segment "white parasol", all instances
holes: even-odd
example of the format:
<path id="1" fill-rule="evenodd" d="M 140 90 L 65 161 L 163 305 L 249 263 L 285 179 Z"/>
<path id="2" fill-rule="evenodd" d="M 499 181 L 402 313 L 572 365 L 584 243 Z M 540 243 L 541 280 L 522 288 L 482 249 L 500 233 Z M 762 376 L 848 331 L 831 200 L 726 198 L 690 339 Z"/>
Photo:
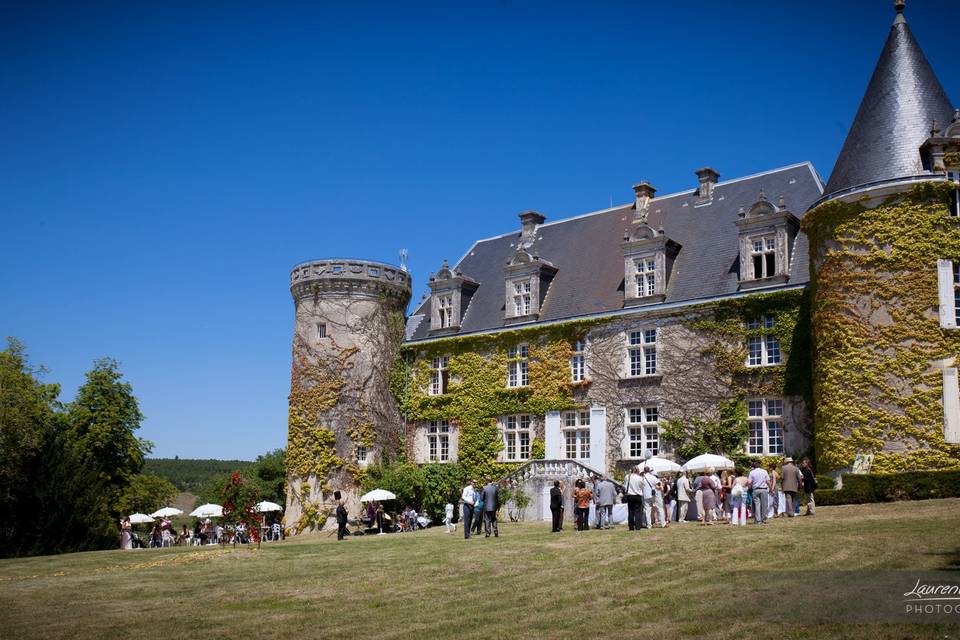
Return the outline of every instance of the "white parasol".
<path id="1" fill-rule="evenodd" d="M 653 473 L 659 475 L 662 473 L 675 473 L 681 471 L 681 466 L 674 462 L 665 458 L 655 457 L 651 457 L 643 462 L 643 466 L 650 468 Z"/>
<path id="2" fill-rule="evenodd" d="M 388 491 L 377 488 L 363 495 L 360 499 L 361 502 L 378 501 L 392 500 L 396 499 L 396 495 Z"/>
<path id="3" fill-rule="evenodd" d="M 203 518 L 210 517 L 222 517 L 223 513 L 223 507 L 219 505 L 210 503 L 199 506 L 188 515 L 195 517 Z"/>
<path id="4" fill-rule="evenodd" d="M 258 513 L 270 512 L 275 511 L 282 511 L 283 507 L 281 505 L 271 502 L 267 501 L 263 501 L 258 503 L 254 507 L 254 511 Z"/>
<path id="5" fill-rule="evenodd" d="M 155 518 L 164 518 L 176 516 L 184 514 L 182 510 L 172 507 L 164 507 L 155 512 L 149 515 Z"/>
<path id="6" fill-rule="evenodd" d="M 735 463 L 731 460 L 722 456 L 714 454 L 703 454 L 693 458 L 681 466 L 682 470 L 690 472 L 702 472 L 711 467 L 718 471 L 725 469 L 731 470 L 735 468 Z"/>
<path id="7" fill-rule="evenodd" d="M 142 524 L 154 522 L 154 518 L 148 515 L 141 513 L 135 513 L 129 516 L 130 524 Z"/>

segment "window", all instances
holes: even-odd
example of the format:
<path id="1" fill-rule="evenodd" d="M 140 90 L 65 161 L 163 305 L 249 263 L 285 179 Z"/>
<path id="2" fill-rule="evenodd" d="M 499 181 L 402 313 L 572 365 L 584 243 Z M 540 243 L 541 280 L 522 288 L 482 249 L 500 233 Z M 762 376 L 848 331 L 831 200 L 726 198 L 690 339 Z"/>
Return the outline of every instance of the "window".
<path id="1" fill-rule="evenodd" d="M 373 267 L 368 267 L 368 272 L 371 277 L 379 277 L 379 268 Z"/>
<path id="2" fill-rule="evenodd" d="M 784 450 L 783 441 L 783 399 L 754 399 L 747 402 L 749 425 L 749 436 L 747 446 L 747 453 L 757 455 L 774 455 L 783 454 Z"/>
<path id="3" fill-rule="evenodd" d="M 527 280 L 517 281 L 513 282 L 514 288 L 514 295 L 513 299 L 514 305 L 514 316 L 523 316 L 531 313 L 531 282 L 528 278 Z"/>
<path id="4" fill-rule="evenodd" d="M 514 416 L 507 416 L 504 421 L 504 431 L 505 459 L 509 461 L 517 461 L 528 460 L 530 457 L 530 442 L 531 438 L 530 425 L 530 415 L 516 415 Z"/>
<path id="5" fill-rule="evenodd" d="M 956 183 L 952 197 L 950 215 L 956 217 L 960 216 L 960 171 L 948 171 L 947 174 L 948 179 Z"/>
<path id="6" fill-rule="evenodd" d="M 590 414 L 588 409 L 583 411 L 570 411 L 563 414 L 563 431 L 566 459 L 590 459 Z"/>
<path id="7" fill-rule="evenodd" d="M 339 274 L 343 272 L 343 268 L 342 265 L 333 265 L 331 269 L 333 274 Z"/>
<path id="8" fill-rule="evenodd" d="M 635 275 L 636 293 L 637 297 L 651 296 L 655 294 L 656 288 L 656 266 L 654 258 L 635 260 Z"/>
<path id="9" fill-rule="evenodd" d="M 629 333 L 628 344 L 629 366 L 629 373 L 630 377 L 653 375 L 657 374 L 657 352 L 656 348 L 657 334 L 657 329 L 649 329 L 640 331 L 633 331 Z"/>
<path id="10" fill-rule="evenodd" d="M 958 326 L 960 326 L 960 261 L 955 261 L 952 263 L 953 275 L 953 288 L 954 310 L 954 319 Z"/>
<path id="11" fill-rule="evenodd" d="M 779 339 L 770 332 L 775 326 L 775 319 L 770 316 L 764 316 L 749 320 L 746 325 L 747 330 L 755 334 L 747 336 L 747 366 L 765 366 L 781 364 L 782 358 Z"/>
<path id="12" fill-rule="evenodd" d="M 449 442 L 450 426 L 447 420 L 431 421 L 428 430 L 428 441 L 429 449 L 428 460 L 431 462 L 445 462 L 450 460 L 450 449 Z"/>
<path id="13" fill-rule="evenodd" d="M 452 314 L 452 296 L 438 296 L 437 299 L 438 304 L 439 326 L 441 328 L 447 328 L 451 326 L 453 321 Z"/>
<path id="14" fill-rule="evenodd" d="M 528 362 L 529 350 L 528 345 L 524 344 L 512 348 L 508 349 L 508 387 L 520 387 L 527 386 L 529 381 L 528 369 L 529 361 Z"/>
<path id="15" fill-rule="evenodd" d="M 448 380 L 448 356 L 442 356 L 440 357 L 434 357 L 432 361 L 430 391 L 430 395 L 441 395 L 447 392 Z"/>
<path id="16" fill-rule="evenodd" d="M 759 279 L 769 277 L 776 275 L 776 239 L 772 235 L 759 238 L 752 239 L 752 248 L 751 253 L 753 265 L 753 275 L 754 279 Z"/>
<path id="17" fill-rule="evenodd" d="M 643 458 L 645 448 L 649 449 L 654 456 L 659 454 L 659 411 L 657 407 L 635 407 L 628 409 L 628 443 L 629 449 L 628 458 Z"/>
<path id="18" fill-rule="evenodd" d="M 571 374 L 571 378 L 572 382 L 580 382 L 585 380 L 585 361 L 584 350 L 585 346 L 583 340 L 577 340 L 572 348 L 574 353 L 570 360 Z"/>
<path id="19" fill-rule="evenodd" d="M 325 323 L 316 323 L 316 339 L 321 339 L 325 338 L 327 334 L 326 331 L 326 327 Z"/>
<path id="20" fill-rule="evenodd" d="M 366 446 L 358 445 L 356 448 L 356 453 L 358 462 L 362 464 L 366 464 L 368 460 L 368 451 Z"/>

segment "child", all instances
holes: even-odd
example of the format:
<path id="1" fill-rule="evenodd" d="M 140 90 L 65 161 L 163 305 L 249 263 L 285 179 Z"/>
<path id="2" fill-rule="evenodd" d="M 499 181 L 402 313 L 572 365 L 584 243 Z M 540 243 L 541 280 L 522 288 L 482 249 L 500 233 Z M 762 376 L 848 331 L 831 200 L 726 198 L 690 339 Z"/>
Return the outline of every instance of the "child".
<path id="1" fill-rule="evenodd" d="M 449 502 L 445 506 L 445 517 L 444 521 L 446 528 L 446 534 L 456 530 L 456 525 L 452 523 L 453 519 L 454 505 Z"/>

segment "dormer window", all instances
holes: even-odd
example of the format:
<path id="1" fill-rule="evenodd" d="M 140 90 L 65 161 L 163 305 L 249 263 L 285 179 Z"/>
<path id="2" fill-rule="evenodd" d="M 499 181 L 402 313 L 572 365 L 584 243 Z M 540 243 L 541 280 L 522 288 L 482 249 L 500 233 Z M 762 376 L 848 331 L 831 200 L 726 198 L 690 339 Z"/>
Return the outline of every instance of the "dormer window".
<path id="1" fill-rule="evenodd" d="M 431 301 L 430 330 L 432 334 L 454 332 L 460 328 L 462 319 L 479 284 L 458 271 L 452 271 L 445 260 L 439 271 L 430 277 L 429 284 L 431 291 Z"/>
<path id="2" fill-rule="evenodd" d="M 624 305 L 628 306 L 661 302 L 666 298 L 666 292 L 671 271 L 675 260 L 681 248 L 679 244 L 667 238 L 662 230 L 655 230 L 643 222 L 635 222 L 634 230 L 626 232 L 622 246 L 625 267 L 624 282 Z"/>
<path id="3" fill-rule="evenodd" d="M 635 275 L 636 297 L 654 296 L 656 292 L 656 264 L 655 260 L 647 258 L 634 260 L 636 274 Z"/>
<path id="4" fill-rule="evenodd" d="M 799 220 L 787 210 L 781 196 L 779 206 L 769 202 L 762 191 L 758 200 L 746 212 L 742 207 L 737 224 L 739 231 L 739 268 L 741 289 L 786 283 L 790 275 L 790 258 L 799 226 Z"/>
<path id="5" fill-rule="evenodd" d="M 514 292 L 513 300 L 514 306 L 514 316 L 525 316 L 530 314 L 532 309 L 531 302 L 531 297 L 532 287 L 530 278 L 513 282 Z"/>
<path id="6" fill-rule="evenodd" d="M 758 238 L 752 238 L 752 261 L 753 275 L 754 279 L 758 279 L 772 277 L 777 274 L 776 267 L 776 238 L 773 236 L 765 236 Z"/>

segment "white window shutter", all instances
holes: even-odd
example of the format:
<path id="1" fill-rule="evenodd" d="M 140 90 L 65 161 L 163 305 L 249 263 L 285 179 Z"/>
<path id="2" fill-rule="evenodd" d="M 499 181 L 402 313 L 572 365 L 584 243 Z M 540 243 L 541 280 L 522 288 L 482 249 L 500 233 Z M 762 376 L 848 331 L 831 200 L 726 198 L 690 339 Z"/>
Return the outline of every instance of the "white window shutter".
<path id="1" fill-rule="evenodd" d="M 958 368 L 944 368 L 943 373 L 943 395 L 944 417 L 944 441 L 949 444 L 960 444 L 960 385 L 958 385 Z"/>
<path id="2" fill-rule="evenodd" d="M 944 328 L 957 328 L 954 299 L 953 276 L 953 265 L 951 260 L 939 259 L 937 265 L 939 300 L 939 310 L 940 326 Z"/>

